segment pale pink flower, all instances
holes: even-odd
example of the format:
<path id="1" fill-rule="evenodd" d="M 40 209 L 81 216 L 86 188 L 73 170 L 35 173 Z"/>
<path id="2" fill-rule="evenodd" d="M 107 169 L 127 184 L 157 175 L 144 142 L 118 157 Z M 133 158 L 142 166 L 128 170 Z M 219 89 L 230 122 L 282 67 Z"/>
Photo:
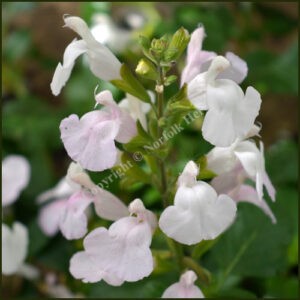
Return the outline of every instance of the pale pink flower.
<path id="1" fill-rule="evenodd" d="M 28 184 L 30 176 L 30 166 L 27 160 L 23 156 L 17 155 L 8 155 L 2 162 L 2 206 L 7 206 L 11 204 L 17 200 L 19 196 L 22 191 Z"/>
<path id="2" fill-rule="evenodd" d="M 262 209 L 265 214 L 270 217 L 272 223 L 276 224 L 276 219 L 270 208 L 265 200 L 260 198 L 255 188 L 250 185 L 244 183 L 249 177 L 243 168 L 243 166 L 238 162 L 233 170 L 224 173 L 214 178 L 211 182 L 212 187 L 216 190 L 218 194 L 226 194 L 231 197 L 234 201 L 239 202 L 247 202 L 255 205 Z"/>
<path id="3" fill-rule="evenodd" d="M 239 161 L 248 177 L 252 179 L 256 184 L 256 189 L 259 199 L 263 199 L 263 186 L 265 186 L 269 195 L 274 202 L 275 200 L 275 190 L 265 169 L 265 165 L 263 145 L 261 141 L 259 150 L 254 142 L 249 140 L 243 141 L 238 140 L 229 147 L 216 147 L 211 150 L 207 155 L 207 167 L 215 173 L 219 175 L 232 171 L 236 166 Z"/>
<path id="4" fill-rule="evenodd" d="M 198 243 L 203 240 L 209 240 L 215 238 L 229 227 L 235 218 L 236 210 L 236 204 L 229 196 L 225 195 L 218 196 L 215 190 L 208 184 L 202 181 L 197 181 L 196 178 L 199 172 L 198 168 L 194 162 L 190 161 L 185 167 L 183 172 L 178 179 L 178 187 L 174 201 L 174 205 L 167 207 L 163 212 L 159 220 L 159 226 L 166 235 L 183 244 L 191 245 Z"/>
<path id="5" fill-rule="evenodd" d="M 110 91 L 104 91 L 96 95 L 96 102 L 105 106 L 100 110 L 96 110 L 86 113 L 81 119 L 74 114 L 63 120 L 60 125 L 61 137 L 68 155 L 75 161 L 80 163 L 83 168 L 92 171 L 101 171 L 113 167 L 117 160 L 117 149 L 115 145 L 115 140 L 121 143 L 126 143 L 137 134 L 135 122 L 126 111 L 118 106 L 115 102 Z"/>
<path id="6" fill-rule="evenodd" d="M 173 284 L 167 288 L 164 292 L 162 296 L 162 298 L 204 298 L 204 296 L 202 292 L 199 287 L 197 287 L 194 283 L 197 279 L 197 278 L 196 274 L 192 271 L 191 272 L 190 270 L 185 272 L 185 273 L 181 275 L 179 282 Z"/>
<path id="7" fill-rule="evenodd" d="M 214 52 L 202 50 L 202 44 L 204 39 L 206 35 L 205 32 L 204 27 L 201 26 L 194 31 L 191 35 L 191 38 L 187 50 L 187 60 L 185 68 L 183 70 L 181 78 L 181 85 L 191 82 L 197 75 L 204 72 L 208 70 L 213 58 L 214 58 L 218 55 Z M 226 52 L 225 57 L 230 61 L 230 65 L 227 69 L 222 71 L 218 76 L 217 79 L 230 79 L 234 81 L 239 84 L 244 80 L 248 72 L 248 68 L 246 62 L 232 52 Z"/>
<path id="8" fill-rule="evenodd" d="M 53 199 L 53 201 L 43 207 L 39 213 L 38 222 L 44 233 L 49 236 L 53 236 L 60 230 L 67 239 L 78 239 L 84 236 L 87 231 L 87 219 L 86 210 L 91 203 L 94 203 L 97 215 L 105 219 L 112 220 L 116 220 L 128 215 L 129 213 L 125 205 L 119 199 L 109 192 L 100 188 L 93 183 L 86 172 L 77 164 L 72 163 L 69 168 L 67 177 L 62 179 L 54 189 L 47 191 L 38 197 L 38 201 Z"/>
<path id="9" fill-rule="evenodd" d="M 227 79 L 219 79 L 216 77 L 230 66 L 229 60 L 221 56 L 217 56 L 212 61 L 207 72 L 202 73 L 196 76 L 188 85 L 188 98 L 195 107 L 200 110 L 207 110 L 202 127 L 202 132 L 204 139 L 216 146 L 225 147 L 230 145 L 238 138 L 244 138 L 253 126 L 261 105 L 261 98 L 259 93 L 252 87 L 248 87 L 245 94 L 239 86 L 234 81 Z"/>
<path id="10" fill-rule="evenodd" d="M 151 222 L 149 219 L 149 214 L 140 199 L 136 199 L 130 204 L 129 209 L 131 216 L 122 218 L 112 224 L 108 230 L 103 227 L 98 228 L 89 233 L 84 240 L 84 250 L 75 254 L 70 261 L 70 272 L 75 278 L 80 279 L 84 282 L 97 282 L 103 280 L 112 285 L 121 285 L 124 281 L 132 282 L 140 280 L 145 277 L 149 276 L 153 269 L 153 260 L 150 248 L 152 237 L 153 215 L 151 212 Z"/>
<path id="11" fill-rule="evenodd" d="M 93 36 L 84 20 L 78 17 L 70 16 L 64 16 L 65 27 L 71 28 L 83 39 L 79 40 L 73 40 L 67 47 L 64 54 L 63 64 L 59 63 L 56 69 L 50 86 L 53 94 L 57 96 L 70 77 L 76 59 L 86 52 L 91 71 L 99 78 L 107 81 L 120 78 L 120 70 L 121 64 L 114 54 L 109 49 L 98 42 L 96 40 Z"/>

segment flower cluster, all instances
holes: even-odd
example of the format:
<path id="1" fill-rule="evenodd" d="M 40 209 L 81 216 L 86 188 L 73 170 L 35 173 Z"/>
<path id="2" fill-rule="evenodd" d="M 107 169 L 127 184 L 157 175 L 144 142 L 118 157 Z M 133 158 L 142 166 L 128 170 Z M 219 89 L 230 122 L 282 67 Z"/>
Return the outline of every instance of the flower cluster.
<path id="1" fill-rule="evenodd" d="M 254 138 L 259 137 L 259 128 L 255 123 L 262 102 L 259 92 L 251 86 L 244 92 L 239 85 L 246 77 L 248 70 L 246 62 L 231 52 L 227 52 L 224 57 L 201 49 L 205 34 L 204 27 L 199 27 L 191 35 L 182 27 L 170 38 L 166 37 L 150 40 L 144 36 L 139 39 L 146 58 L 141 59 L 135 71 L 138 76 L 155 82 L 155 97 L 151 91 L 147 91 L 126 65 L 121 63 L 109 49 L 97 41 L 84 21 L 78 17 L 64 16 L 65 25 L 77 33 L 82 39 L 72 41 L 65 51 L 63 61 L 56 68 L 51 85 L 53 94 L 58 95 L 70 76 L 75 61 L 79 55 L 86 53 L 92 73 L 100 79 L 108 81 L 126 93 L 126 98 L 117 103 L 108 89 L 95 95 L 96 104 L 93 110 L 80 117 L 73 114 L 62 120 L 60 125 L 61 139 L 68 154 L 75 163 L 71 163 L 67 175 L 55 188 L 44 193 L 37 199 L 41 203 L 52 198 L 40 211 L 39 223 L 46 235 L 54 235 L 59 229 L 67 239 L 78 239 L 84 237 L 83 250 L 72 256 L 70 263 L 70 274 L 84 282 L 96 282 L 103 280 L 111 285 L 117 286 L 127 282 L 137 281 L 149 276 L 156 266 L 150 248 L 157 224 L 166 236 L 184 245 L 195 245 L 204 240 L 213 240 L 225 231 L 235 220 L 238 202 L 247 201 L 259 207 L 276 223 L 275 217 L 264 199 L 264 185 L 273 202 L 275 198 L 275 190 L 266 172 L 262 141 L 258 149 Z M 102 171 L 117 166 L 124 157 L 136 151 L 143 154 L 150 173 L 136 165 L 132 173 L 136 173 L 135 181 L 140 176 L 147 176 L 155 179 L 149 181 L 160 191 L 164 208 L 157 223 L 157 216 L 146 208 L 141 199 L 135 199 L 127 206 L 117 197 L 93 183 L 86 171 Z M 177 185 L 174 200 L 171 191 L 174 180 L 166 169 L 166 159 L 171 150 L 167 141 L 152 153 L 143 153 L 143 145 L 150 144 L 164 135 L 170 127 L 179 124 L 189 111 L 198 111 L 203 118 L 202 137 L 215 147 L 203 157 L 187 162 L 181 174 L 176 174 Z M 201 290 L 193 283 L 197 280 L 196 270 L 188 270 L 191 266 L 185 266 L 179 282 L 166 289 L 162 296 L 166 298 L 204 298 Z M 167 103 L 164 99 L 164 88 L 176 81 L 177 77 L 168 73 L 187 47 L 186 65 L 181 76 L 181 89 Z M 103 219 L 114 221 L 109 228 L 99 227 L 88 233 L 88 207 L 93 202 L 96 214 Z M 212 176 L 205 180 L 199 180 L 202 170 L 208 170 Z M 255 187 L 245 182 L 249 179 L 254 183 Z"/>

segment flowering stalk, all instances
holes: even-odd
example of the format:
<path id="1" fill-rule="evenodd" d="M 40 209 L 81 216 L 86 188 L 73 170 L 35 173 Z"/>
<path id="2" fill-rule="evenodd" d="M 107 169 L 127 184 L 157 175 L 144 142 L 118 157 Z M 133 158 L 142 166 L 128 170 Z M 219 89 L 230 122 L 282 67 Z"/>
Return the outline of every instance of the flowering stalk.
<path id="1" fill-rule="evenodd" d="M 96 42 L 84 21 L 76 17 L 66 17 L 65 24 L 83 38 L 78 41 L 74 41 L 67 47 L 62 65 L 58 65 L 51 86 L 53 93 L 57 95 L 68 79 L 76 58 L 84 53 L 88 56 L 91 71 L 101 79 L 107 80 L 126 93 L 126 98 L 117 104 L 108 90 L 95 95 L 96 105 L 101 104 L 102 108 L 87 113 L 80 118 L 74 114 L 63 120 L 60 126 L 62 140 L 69 155 L 77 164 L 71 165 L 65 179 L 69 185 L 67 191 L 59 186 L 40 197 L 48 199 L 49 195 L 56 200 L 42 208 L 39 220 L 41 226 L 48 235 L 53 235 L 60 229 L 67 239 L 76 239 L 84 236 L 84 250 L 74 254 L 70 262 L 70 272 L 76 278 L 86 282 L 97 282 L 103 280 L 114 286 L 143 279 L 153 271 L 155 264 L 150 248 L 153 234 L 164 234 L 173 257 L 182 275 L 178 281 L 165 290 L 163 297 L 203 298 L 202 292 L 194 283 L 196 279 L 205 284 L 210 282 L 210 273 L 199 264 L 200 256 L 212 247 L 217 239 L 234 222 L 237 212 L 237 202 L 247 201 L 261 208 L 275 224 L 276 220 L 263 197 L 263 185 L 274 202 L 275 190 L 265 170 L 262 142 L 259 150 L 254 142 L 247 140 L 260 132 L 254 124 L 261 105 L 260 94 L 252 87 L 248 87 L 245 94 L 238 84 L 246 77 L 248 69 L 244 61 L 232 53 L 227 53 L 225 57 L 201 49 L 205 33 L 203 27 L 196 29 L 191 36 L 184 28 L 180 28 L 173 36 L 150 40 L 144 36 L 139 39 L 145 58 L 140 59 L 135 71 L 138 76 L 155 82 L 156 104 L 151 91 L 147 91 L 124 63 L 119 62 L 109 49 Z M 122 182 L 152 184 L 160 192 L 163 209 L 158 222 L 155 214 L 146 208 L 141 198 L 133 200 L 128 207 L 118 198 L 93 183 L 84 169 L 92 171 L 101 171 L 116 167 L 126 161 L 133 162 Z M 196 112 L 202 119 L 202 137 L 216 147 L 195 161 L 189 160 L 176 180 L 169 175 L 166 160 L 170 151 L 166 137 L 169 131 L 175 127 L 180 129 L 174 135 L 184 129 L 181 125 L 188 115 Z M 182 73 L 180 90 L 167 101 L 164 97 L 164 88 L 177 80 L 177 76 L 167 74 L 182 54 L 187 46 L 187 64 Z M 109 228 L 99 227 L 86 235 L 88 217 L 85 211 L 92 203 L 99 217 L 113 221 Z M 151 171 L 145 170 L 135 163 L 144 159 Z M 255 181 L 256 189 L 244 183 L 247 178 Z M 61 213 L 52 216 L 59 205 Z M 173 189 L 176 184 L 176 190 L 173 201 Z M 159 257 L 160 250 L 152 252 Z M 155 231 L 157 224 L 162 231 Z M 152 107 L 153 114 L 147 116 Z"/>
<path id="2" fill-rule="evenodd" d="M 163 69 L 159 64 L 158 66 L 158 70 L 159 76 L 157 82 L 156 89 L 158 110 L 157 108 L 158 114 L 158 120 L 163 117 L 164 107 L 164 78 Z M 164 160 L 158 158 L 158 162 L 160 170 L 161 180 L 161 194 L 164 206 L 165 207 L 169 206 L 168 205 L 168 195 L 166 194 L 168 185 L 167 184 L 167 180 L 166 169 L 165 165 Z M 163 132 L 162 128 L 158 125 L 158 137 L 161 137 Z"/>

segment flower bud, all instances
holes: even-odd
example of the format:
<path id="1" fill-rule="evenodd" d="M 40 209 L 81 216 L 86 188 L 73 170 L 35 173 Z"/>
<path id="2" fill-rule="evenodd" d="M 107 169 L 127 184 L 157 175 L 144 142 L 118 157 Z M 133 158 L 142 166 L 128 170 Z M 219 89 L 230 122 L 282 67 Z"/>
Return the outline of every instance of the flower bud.
<path id="1" fill-rule="evenodd" d="M 147 79 L 153 80 L 157 80 L 158 76 L 155 66 L 148 60 L 144 59 L 141 59 L 138 64 L 135 71 L 137 74 Z"/>

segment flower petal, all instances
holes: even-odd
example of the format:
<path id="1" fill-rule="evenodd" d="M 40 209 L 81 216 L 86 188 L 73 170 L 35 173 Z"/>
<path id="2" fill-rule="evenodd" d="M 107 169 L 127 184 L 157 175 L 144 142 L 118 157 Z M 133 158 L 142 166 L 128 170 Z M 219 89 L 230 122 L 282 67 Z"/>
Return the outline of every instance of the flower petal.
<path id="1" fill-rule="evenodd" d="M 44 192 L 37 197 L 37 202 L 41 204 L 51 199 L 66 198 L 68 198 L 74 191 L 74 190 L 70 185 L 66 179 L 66 176 L 59 181 L 55 187 Z M 77 185 L 73 187 L 75 188 L 75 190 L 80 188 L 81 187 Z"/>
<path id="2" fill-rule="evenodd" d="M 105 80 L 120 79 L 120 70 L 121 64 L 114 54 L 106 47 L 100 43 L 96 41 L 84 20 L 78 17 L 74 16 L 67 16 L 64 20 L 66 26 L 70 28 L 80 35 L 87 45 L 89 62 L 91 70 L 94 74 L 101 79 Z"/>
<path id="3" fill-rule="evenodd" d="M 84 244 L 87 254 L 92 255 L 100 269 L 102 269 L 126 281 L 137 281 L 150 274 L 153 269 L 153 259 L 149 248 L 151 240 L 151 228 L 147 222 L 140 222 L 134 217 L 125 217 L 112 224 L 108 231 L 104 228 L 99 228 L 92 231 L 84 240 Z"/>
<path id="4" fill-rule="evenodd" d="M 99 281 L 103 279 L 103 275 L 102 271 L 98 268 L 92 260 L 90 256 L 84 251 L 81 251 L 72 256 L 71 260 L 70 261 L 70 272 L 74 278 L 78 279 L 82 279 L 84 283 L 94 283 Z"/>
<path id="5" fill-rule="evenodd" d="M 259 197 L 256 190 L 252 186 L 246 185 L 242 185 L 239 189 L 238 193 L 236 194 L 235 199 L 238 202 L 248 202 L 253 204 L 261 208 L 265 214 L 269 216 L 273 224 L 277 223 L 276 218 L 268 205 L 265 200 L 259 198 Z"/>
<path id="6" fill-rule="evenodd" d="M 77 115 L 72 115 L 62 121 L 60 127 L 62 140 L 69 156 L 74 160 L 80 163 L 83 168 L 93 171 L 101 171 L 111 167 L 115 164 L 117 153 L 114 141 L 119 129 L 119 124 L 114 120 L 109 120 L 107 114 L 101 111 L 93 111 L 86 114 L 79 120 Z"/>
<path id="7" fill-rule="evenodd" d="M 193 161 L 189 161 L 186 165 L 181 175 L 179 176 L 178 181 L 179 186 L 183 185 L 190 186 L 194 185 L 196 181 L 196 178 L 199 172 L 199 168 L 198 167 Z"/>
<path id="8" fill-rule="evenodd" d="M 106 91 L 100 92 L 100 93 L 96 95 L 96 102 L 97 102 L 106 106 L 104 107 L 109 110 L 111 116 L 113 116 L 120 124 L 117 135 L 115 138 L 118 142 L 122 143 L 126 143 L 130 141 L 137 133 L 137 129 L 136 126 L 135 121 L 126 110 L 120 107 L 116 104 L 110 91 Z"/>
<path id="9" fill-rule="evenodd" d="M 162 296 L 162 298 L 182 298 L 180 299 L 187 298 L 204 298 L 204 296 L 200 289 L 198 287 L 194 286 L 188 287 L 188 288 L 179 283 L 174 283 L 176 284 L 173 284 L 165 290 Z"/>
<path id="10" fill-rule="evenodd" d="M 66 208 L 67 199 L 60 199 L 45 205 L 39 212 L 38 219 L 38 223 L 42 231 L 43 231 L 45 235 L 50 236 L 54 236 L 59 230 L 59 224 L 61 216 L 64 212 Z"/>
<path id="11" fill-rule="evenodd" d="M 93 202 L 94 197 L 89 192 L 79 191 L 72 195 L 68 200 L 66 204 L 66 207 L 64 211 L 61 215 L 59 225 L 62 233 L 68 240 L 74 239 L 78 239 L 82 237 L 86 234 L 87 230 L 87 218 L 85 214 L 85 210 L 91 202 Z"/>
<path id="12" fill-rule="evenodd" d="M 194 79 L 190 81 L 187 87 L 187 94 L 188 98 L 193 105 L 199 110 L 207 110 L 208 108 L 207 97 L 206 92 L 207 86 L 206 82 L 205 73 L 200 73 L 202 74 L 197 75 Z"/>
<path id="13" fill-rule="evenodd" d="M 237 159 L 232 148 L 233 147 L 215 147 L 206 155 L 207 161 L 207 168 L 217 174 L 220 174 L 231 171 L 235 166 L 237 161 Z"/>
<path id="14" fill-rule="evenodd" d="M 202 129 L 203 138 L 212 144 L 217 146 L 224 147 L 228 146 L 233 143 L 236 137 L 234 124 L 233 124 L 231 112 L 212 109 L 210 109 L 206 114 L 203 122 Z"/>
<path id="15" fill-rule="evenodd" d="M 16 221 L 13 225 L 12 230 L 6 225 L 2 223 L 2 273 L 6 275 L 11 275 L 17 272 L 23 263 L 25 259 L 27 254 L 28 240 L 28 232 L 26 227 L 22 224 Z"/>
<path id="16" fill-rule="evenodd" d="M 239 84 L 246 78 L 248 71 L 247 63 L 239 57 L 233 53 L 232 52 L 228 52 L 224 55 L 229 61 L 231 66 L 218 75 L 217 79 L 229 79 L 234 81 L 238 84 Z"/>
<path id="17" fill-rule="evenodd" d="M 211 186 L 204 182 L 198 181 L 193 188 L 183 187 L 179 187 L 175 196 L 174 206 L 170 206 L 165 209 L 162 214 L 159 221 L 159 225 L 163 232 L 170 237 L 181 243 L 189 245 L 195 244 L 199 242 L 203 239 L 213 239 L 225 230 L 233 222 L 236 211 L 236 206 L 232 199 L 225 195 L 222 195 L 217 198 L 217 194 Z"/>
<path id="18" fill-rule="evenodd" d="M 196 274 L 192 271 L 186 271 L 182 276 L 181 274 L 180 281 L 177 283 L 173 284 L 165 290 L 165 291 L 162 296 L 162 298 L 204 298 L 204 296 L 200 289 L 195 285 L 194 284 L 194 283 L 197 278 Z"/>
<path id="19" fill-rule="evenodd" d="M 263 179 L 263 184 L 264 184 L 270 197 L 273 200 L 271 201 L 275 201 L 275 197 L 276 191 L 267 173 L 265 172 L 264 171 L 262 177 L 263 175 L 262 181 Z"/>
<path id="20" fill-rule="evenodd" d="M 114 221 L 127 216 L 129 215 L 129 212 L 125 204 L 115 196 L 111 193 L 99 187 L 97 187 L 93 190 L 95 197 L 94 202 L 95 208 L 97 215 L 104 219 L 110 220 Z"/>
<path id="21" fill-rule="evenodd" d="M 69 78 L 71 73 L 74 66 L 75 60 L 81 55 L 86 52 L 87 52 L 87 46 L 85 41 L 81 40 L 74 40 L 69 44 L 65 50 L 63 62 L 63 64 L 60 63 L 58 64 L 54 73 L 52 81 L 50 85 L 52 93 L 56 96 L 60 94 L 61 90 L 65 85 Z"/>
<path id="22" fill-rule="evenodd" d="M 204 63 L 209 60 L 216 56 L 215 52 L 202 51 L 202 44 L 204 39 L 206 35 L 205 34 L 204 27 L 201 26 L 194 31 L 191 35 L 191 38 L 187 48 L 187 63 L 185 67 L 182 72 L 181 79 L 181 86 L 185 83 L 189 83 L 197 75 L 202 72 L 207 71 L 202 68 Z"/>
<path id="23" fill-rule="evenodd" d="M 241 138 L 245 138 L 254 125 L 255 118 L 256 118 L 259 112 L 261 104 L 261 98 L 259 93 L 251 86 L 247 88 L 245 95 L 239 102 L 232 116 L 235 127 L 237 134 L 237 136 Z"/>
<path id="24" fill-rule="evenodd" d="M 28 184 L 30 176 L 30 166 L 27 160 L 23 156 L 15 155 L 8 155 L 2 162 L 2 206 L 6 206 L 11 204 L 16 201 L 19 196 L 21 192 Z"/>

